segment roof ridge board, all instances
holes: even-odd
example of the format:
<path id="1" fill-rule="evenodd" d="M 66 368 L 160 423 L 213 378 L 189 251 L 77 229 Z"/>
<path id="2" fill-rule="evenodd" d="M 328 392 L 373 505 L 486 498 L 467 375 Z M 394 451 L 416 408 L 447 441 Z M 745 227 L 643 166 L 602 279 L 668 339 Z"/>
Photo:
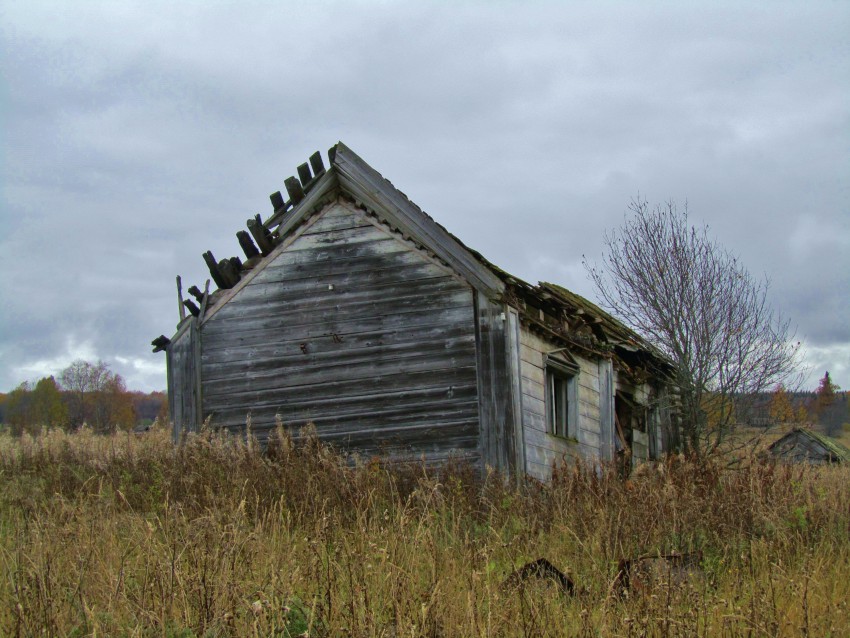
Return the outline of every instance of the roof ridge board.
<path id="1" fill-rule="evenodd" d="M 323 197 L 335 189 L 338 185 L 336 173 L 332 168 L 312 182 L 309 191 L 305 192 L 305 197 L 295 206 L 273 223 L 271 218 L 267 223 L 269 230 L 276 225 L 274 232 L 277 234 L 276 243 L 281 242 L 286 235 L 304 219 L 306 213 L 320 203 Z"/>
<path id="2" fill-rule="evenodd" d="M 284 180 L 285 187 L 290 198 L 288 202 L 284 200 L 281 191 L 277 191 L 269 196 L 273 209 L 273 214 L 263 224 L 270 230 L 289 210 L 294 209 L 316 184 L 321 177 L 327 172 L 320 152 L 316 151 L 309 157 L 308 161 L 301 164 L 296 168 L 297 176 L 290 176 Z M 293 190 L 297 191 L 300 188 L 300 194 L 293 195 Z M 297 188 L 294 182 L 298 183 Z"/>
<path id="3" fill-rule="evenodd" d="M 850 460 L 850 450 L 840 442 L 825 434 L 811 430 L 801 428 L 801 430 L 832 451 L 842 456 L 847 460 Z"/>
<path id="4" fill-rule="evenodd" d="M 353 194 L 363 203 L 376 210 L 389 215 L 400 230 L 427 246 L 459 272 L 476 288 L 495 298 L 504 291 L 504 283 L 494 272 L 479 261 L 464 244 L 441 226 L 384 177 L 340 141 L 333 149 L 332 167 L 336 169 L 341 186 Z"/>

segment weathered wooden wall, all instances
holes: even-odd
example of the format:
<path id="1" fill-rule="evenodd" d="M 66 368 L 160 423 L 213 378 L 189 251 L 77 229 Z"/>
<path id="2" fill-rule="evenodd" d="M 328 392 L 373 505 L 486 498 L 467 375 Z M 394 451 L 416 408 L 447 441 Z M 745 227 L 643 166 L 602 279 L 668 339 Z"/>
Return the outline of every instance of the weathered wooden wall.
<path id="1" fill-rule="evenodd" d="M 197 323 L 193 317 L 184 321 L 175 337 L 171 341 L 166 350 L 169 397 L 169 409 L 174 429 L 174 438 L 178 438 L 181 431 L 191 431 L 197 429 L 199 422 L 198 407 L 199 403 L 198 386 L 199 338 Z"/>
<path id="2" fill-rule="evenodd" d="M 313 422 L 321 438 L 367 455 L 382 453 L 399 456 L 427 454 L 429 461 L 439 462 L 450 455 L 479 461 L 479 410 L 476 367 L 476 326 L 472 288 L 444 267 L 347 202 L 339 201 L 330 205 L 270 263 L 220 308 L 214 308 L 202 325 L 203 415 L 212 417 L 212 425 L 243 431 L 250 412 L 253 433 L 263 440 L 278 418 L 293 431 Z"/>
<path id="3" fill-rule="evenodd" d="M 517 440 L 516 431 L 522 421 L 518 407 L 515 377 L 517 367 L 512 359 L 516 357 L 515 331 L 509 328 L 514 324 L 509 321 L 508 309 L 504 304 L 492 302 L 479 295 L 477 299 L 479 396 L 481 423 L 486 425 L 481 432 L 481 446 L 484 460 L 488 465 L 505 473 L 513 473 L 517 464 Z"/>
<path id="4" fill-rule="evenodd" d="M 577 380 L 579 404 L 578 408 L 577 441 L 572 441 L 550 434 L 547 430 L 545 398 L 545 380 L 544 353 L 557 349 L 558 345 L 547 341 L 521 326 L 520 335 L 522 392 L 522 414 L 527 474 L 545 481 L 550 477 L 553 464 L 567 462 L 579 455 L 589 459 L 601 458 L 605 441 L 600 424 L 600 402 L 599 367 L 598 362 L 583 358 L 572 352 L 571 356 L 579 363 L 580 369 Z"/>

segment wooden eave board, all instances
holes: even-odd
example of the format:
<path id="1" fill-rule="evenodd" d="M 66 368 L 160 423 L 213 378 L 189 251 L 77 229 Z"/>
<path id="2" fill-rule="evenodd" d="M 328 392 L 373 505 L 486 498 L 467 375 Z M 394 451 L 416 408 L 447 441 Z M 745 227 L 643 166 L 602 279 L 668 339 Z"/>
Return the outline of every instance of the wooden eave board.
<path id="1" fill-rule="evenodd" d="M 249 271 L 243 273 L 242 277 L 236 285 L 229 289 L 221 290 L 222 296 L 207 311 L 201 319 L 202 326 L 208 321 L 241 290 L 247 286 L 259 273 L 263 271 L 302 234 L 312 222 L 310 218 L 318 219 L 320 210 L 330 204 L 329 197 L 336 187 L 335 177 L 327 171 L 320 180 L 328 180 L 323 184 L 317 184 L 307 197 L 282 221 L 278 231 L 283 240 L 259 264 Z"/>
<path id="2" fill-rule="evenodd" d="M 497 299 L 506 288 L 500 278 L 482 264 L 452 236 L 345 145 L 337 143 L 333 164 L 341 187 L 362 203 L 367 206 L 409 238 L 425 246 L 459 273 L 474 287 L 490 298 Z"/>
<path id="3" fill-rule="evenodd" d="M 285 237 L 290 233 L 312 214 L 317 207 L 324 203 L 324 199 L 331 193 L 339 187 L 339 182 L 335 171 L 331 168 L 325 172 L 307 193 L 304 199 L 292 210 L 286 213 L 277 227 L 278 237 Z M 269 259 L 270 255 L 264 259 L 264 263 Z"/>

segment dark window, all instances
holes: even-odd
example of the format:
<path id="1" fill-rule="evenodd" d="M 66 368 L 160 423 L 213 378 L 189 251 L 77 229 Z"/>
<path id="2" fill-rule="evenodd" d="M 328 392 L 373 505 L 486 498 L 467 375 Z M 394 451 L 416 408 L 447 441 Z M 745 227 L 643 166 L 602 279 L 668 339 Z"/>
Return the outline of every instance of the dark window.
<path id="1" fill-rule="evenodd" d="M 546 385 L 547 389 L 546 406 L 549 433 L 561 437 L 575 438 L 577 433 L 578 408 L 577 401 L 577 380 L 578 368 L 551 358 L 546 362 Z"/>

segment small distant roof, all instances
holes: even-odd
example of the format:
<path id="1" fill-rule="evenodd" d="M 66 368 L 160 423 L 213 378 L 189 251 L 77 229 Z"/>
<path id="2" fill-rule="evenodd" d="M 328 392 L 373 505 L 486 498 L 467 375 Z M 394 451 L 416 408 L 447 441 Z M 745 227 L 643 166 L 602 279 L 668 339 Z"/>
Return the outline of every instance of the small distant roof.
<path id="1" fill-rule="evenodd" d="M 810 429 L 802 428 L 795 428 L 780 438 L 768 447 L 767 451 L 777 456 L 783 456 L 792 450 L 791 441 L 808 441 L 812 446 L 805 446 L 811 450 L 812 457 L 816 454 L 827 458 L 829 462 L 850 463 L 850 450 L 844 445 L 828 436 Z"/>

